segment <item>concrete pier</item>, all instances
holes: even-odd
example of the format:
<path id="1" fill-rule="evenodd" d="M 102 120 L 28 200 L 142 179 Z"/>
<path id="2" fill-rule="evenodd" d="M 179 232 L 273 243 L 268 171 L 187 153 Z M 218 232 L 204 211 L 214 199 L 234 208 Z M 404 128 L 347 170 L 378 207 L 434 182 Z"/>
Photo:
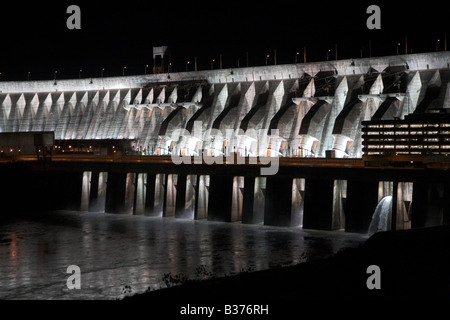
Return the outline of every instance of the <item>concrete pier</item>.
<path id="1" fill-rule="evenodd" d="M 3 187 L 0 194 L 5 214 L 18 211 L 38 214 L 52 210 L 92 211 L 119 214 L 147 215 L 169 219 L 190 219 L 252 224 L 260 224 L 283 227 L 298 227 L 315 230 L 344 230 L 348 232 L 367 233 L 374 217 L 378 203 L 391 196 L 390 207 L 386 213 L 391 213 L 387 227 L 398 230 L 442 225 L 450 223 L 450 202 L 447 197 L 450 192 L 448 170 L 384 167 L 351 167 L 350 161 L 343 159 L 338 161 L 342 166 L 292 166 L 282 162 L 279 174 L 274 176 L 260 176 L 258 171 L 250 171 L 246 165 L 235 166 L 232 173 L 225 171 L 213 173 L 218 169 L 208 165 L 192 166 L 189 173 L 184 167 L 166 164 L 158 169 L 152 163 L 143 173 L 141 160 L 135 163 L 105 162 L 97 164 L 106 171 L 100 171 L 90 162 L 74 164 L 68 161 L 3 163 L 0 167 L 0 173 L 9 184 L 7 189 Z M 25 194 L 27 201 L 22 200 Z"/>
<path id="2" fill-rule="evenodd" d="M 379 201 L 378 197 L 379 183 L 378 181 L 365 181 L 349 180 L 347 183 L 347 198 L 345 210 L 345 230 L 349 232 L 364 233 L 368 231 L 371 220 Z"/>
<path id="3" fill-rule="evenodd" d="M 306 179 L 305 184 L 304 214 L 303 219 L 303 228 L 309 229 L 326 230 L 332 230 L 333 212 L 333 196 L 334 180 L 330 179 L 316 179 L 312 178 L 310 179 Z"/>
<path id="4" fill-rule="evenodd" d="M 449 217 L 450 209 L 448 197 L 450 191 L 448 183 L 419 182 L 414 183 L 412 207 L 411 208 L 411 218 L 412 228 L 426 227 L 443 225 L 447 225 L 449 222 Z"/>
<path id="5" fill-rule="evenodd" d="M 215 221 L 232 222 L 233 184 L 233 176 L 211 176 L 210 179 L 209 193 L 208 208 L 208 212 L 207 219 L 211 221 Z"/>
<path id="6" fill-rule="evenodd" d="M 153 216 L 157 214 L 155 211 L 155 207 L 156 187 L 156 174 L 152 174 L 148 173 L 144 176 L 146 176 L 145 189 L 145 198 L 144 211 L 144 215 L 151 216 Z"/>
<path id="7" fill-rule="evenodd" d="M 257 177 L 244 177 L 243 203 L 242 218 L 242 223 L 249 224 L 259 224 L 264 222 L 264 214 L 265 194 L 266 184 L 265 178 Z"/>
<path id="8" fill-rule="evenodd" d="M 268 177 L 266 181 L 266 195 L 264 211 L 264 224 L 273 226 L 288 227 L 292 225 L 292 185 L 292 178 L 288 178 Z"/>
<path id="9" fill-rule="evenodd" d="M 105 212 L 110 213 L 126 213 L 126 196 L 127 174 L 123 173 L 119 173 L 109 172 L 108 175 L 107 189 L 105 203 Z"/>

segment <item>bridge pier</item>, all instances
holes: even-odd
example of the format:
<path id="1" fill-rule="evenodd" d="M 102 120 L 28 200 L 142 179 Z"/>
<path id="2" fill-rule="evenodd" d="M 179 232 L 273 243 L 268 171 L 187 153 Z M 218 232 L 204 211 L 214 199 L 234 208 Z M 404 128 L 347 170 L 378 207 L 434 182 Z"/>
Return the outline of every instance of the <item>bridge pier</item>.
<path id="1" fill-rule="evenodd" d="M 209 197 L 210 175 L 197 175 L 197 181 L 195 187 L 195 204 L 194 219 L 197 220 L 206 219 L 208 215 Z"/>
<path id="2" fill-rule="evenodd" d="M 56 172 L 51 174 L 50 173 L 44 174 L 44 179 L 50 179 L 50 185 L 48 186 L 51 191 L 48 193 L 47 198 L 51 195 L 50 206 L 56 209 L 63 210 L 80 211 L 82 207 L 82 194 L 83 176 L 83 172 Z M 40 188 L 38 184 L 34 188 Z"/>
<path id="3" fill-rule="evenodd" d="M 146 195 L 146 186 L 147 174 L 143 173 L 136 173 L 135 188 L 134 198 L 133 209 L 133 214 L 136 215 L 144 215 L 145 213 Z"/>
<path id="4" fill-rule="evenodd" d="M 266 178 L 266 194 L 264 210 L 264 224 L 272 226 L 288 227 L 292 226 L 292 190 L 293 178 L 271 176 Z"/>
<path id="5" fill-rule="evenodd" d="M 96 171 L 92 172 L 91 173 L 90 185 L 89 196 L 89 200 L 88 211 L 91 212 L 100 211 L 98 207 L 99 207 L 99 200 L 98 202 L 99 194 L 100 174 L 102 173 L 98 172 L 94 172 Z M 104 211 L 104 207 L 103 205 L 103 209 Z"/>
<path id="6" fill-rule="evenodd" d="M 177 218 L 184 218 L 186 215 L 185 209 L 186 203 L 186 195 L 187 179 L 187 175 L 183 174 L 179 174 L 178 176 L 177 174 L 177 181 L 175 189 L 176 189 L 175 196 L 176 197 L 175 202 L 175 212 L 174 216 Z"/>
<path id="7" fill-rule="evenodd" d="M 88 211 L 89 209 L 89 202 L 91 186 L 91 182 L 92 172 L 88 171 L 84 172 L 83 173 L 82 183 L 81 202 L 80 211 Z"/>
<path id="8" fill-rule="evenodd" d="M 101 210 L 97 210 L 97 206 L 98 202 L 97 203 L 99 186 L 100 173 L 98 172 L 90 172 L 89 196 L 89 199 L 87 211 L 90 212 L 100 211 Z M 83 188 L 85 188 L 84 184 L 83 183 Z"/>
<path id="9" fill-rule="evenodd" d="M 232 176 L 210 176 L 209 196 L 208 205 L 208 210 L 207 221 L 213 221 L 232 222 L 232 208 L 234 177 Z"/>
<path id="10" fill-rule="evenodd" d="M 106 189 L 107 177 L 107 173 L 105 172 L 92 171 L 92 172 L 83 172 L 82 198 L 82 204 L 81 211 L 96 212 L 104 212 L 105 210 Z"/>
<path id="11" fill-rule="evenodd" d="M 396 190 L 396 203 L 397 207 L 395 211 L 396 213 L 396 230 L 405 230 L 411 228 L 411 206 L 413 198 L 413 183 L 409 182 L 397 182 L 397 189 L 394 188 L 394 193 Z"/>
<path id="12" fill-rule="evenodd" d="M 165 217 L 175 217 L 175 211 L 177 191 L 176 187 L 177 185 L 178 175 L 176 174 L 166 174 L 165 177 L 163 203 L 163 212 L 162 216 Z"/>
<path id="13" fill-rule="evenodd" d="M 264 202 L 265 198 L 264 194 L 266 186 L 266 179 L 263 177 L 245 177 L 244 180 L 243 201 L 242 218 L 242 223 L 249 224 L 256 224 L 263 223 L 264 219 Z"/>
<path id="14" fill-rule="evenodd" d="M 379 201 L 378 197 L 379 187 L 379 181 L 369 181 L 347 180 L 347 198 L 345 214 L 345 228 L 346 232 L 362 233 L 366 233 L 368 232 L 371 220 Z"/>
<path id="15" fill-rule="evenodd" d="M 106 194 L 105 205 L 105 213 L 123 213 L 125 210 L 125 204 L 126 182 L 126 173 L 121 173 L 109 172 L 108 177 Z"/>
<path id="16" fill-rule="evenodd" d="M 126 183 L 125 204 L 125 213 L 128 214 L 133 214 L 134 210 L 135 189 L 136 187 L 136 173 L 129 173 L 127 174 Z"/>
<path id="17" fill-rule="evenodd" d="M 195 189 L 197 176 L 193 175 L 184 175 L 178 175 L 176 189 L 176 193 L 175 218 L 194 218 L 195 202 Z"/>
<path id="18" fill-rule="evenodd" d="M 105 212 L 109 213 L 118 214 L 132 214 L 133 210 L 134 197 L 135 189 L 135 180 L 136 174 L 132 173 L 121 173 L 109 172 L 108 177 L 106 194 L 105 205 Z"/>
<path id="19" fill-rule="evenodd" d="M 163 216 L 163 212 L 164 204 L 167 200 L 165 196 L 167 192 L 165 188 L 167 181 L 168 175 L 164 174 L 138 173 L 136 180 L 136 193 L 134 201 L 134 214 L 159 217 Z"/>
<path id="20" fill-rule="evenodd" d="M 164 211 L 166 196 L 166 174 L 156 174 L 155 179 L 155 186 L 154 205 L 153 212 L 152 216 L 156 216 L 161 217 L 164 215 Z"/>
<path id="21" fill-rule="evenodd" d="M 304 203 L 305 185 L 305 178 L 293 178 L 292 193 L 292 226 L 302 226 L 303 224 Z"/>
<path id="22" fill-rule="evenodd" d="M 450 183 L 444 183 L 424 182 L 420 182 L 414 182 L 413 197 L 411 212 L 412 217 L 411 220 L 412 228 L 430 227 L 433 226 L 446 225 L 450 224 Z"/>
<path id="23" fill-rule="evenodd" d="M 232 209 L 231 213 L 230 222 L 235 222 L 242 221 L 243 196 L 244 184 L 245 178 L 240 176 L 236 176 L 234 177 L 233 178 L 233 186 L 232 205 Z"/>
<path id="24" fill-rule="evenodd" d="M 138 173 L 136 176 L 134 195 L 133 214 L 137 215 L 158 216 L 164 211 L 163 216 L 180 218 L 184 217 L 184 212 L 189 208 L 185 208 L 190 198 L 192 188 L 190 178 L 192 176 L 180 175 L 170 175 L 160 174 Z M 164 187 L 169 185 L 169 190 Z M 129 192 L 131 195 L 132 188 Z M 128 198 L 130 202 L 132 200 Z"/>
<path id="25" fill-rule="evenodd" d="M 143 187 L 144 203 L 143 214 L 147 216 L 151 216 L 155 215 L 155 199 L 156 185 L 155 187 L 156 179 L 156 174 L 153 174 L 147 173 L 142 175 L 143 183 Z"/>
<path id="26" fill-rule="evenodd" d="M 305 195 L 304 204 L 303 229 L 333 230 L 334 194 L 334 179 L 307 178 L 305 181 Z"/>
<path id="27" fill-rule="evenodd" d="M 197 187 L 199 176 L 197 175 L 187 175 L 186 180 L 186 190 L 185 211 L 185 218 L 194 219 L 195 219 L 196 212 L 197 196 Z"/>

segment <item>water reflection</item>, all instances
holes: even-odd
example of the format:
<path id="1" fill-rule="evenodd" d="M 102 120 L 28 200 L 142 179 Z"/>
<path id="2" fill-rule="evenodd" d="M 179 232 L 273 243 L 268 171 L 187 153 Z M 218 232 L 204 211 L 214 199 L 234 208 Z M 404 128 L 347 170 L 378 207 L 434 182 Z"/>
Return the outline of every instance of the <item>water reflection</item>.
<path id="1" fill-rule="evenodd" d="M 203 265 L 215 276 L 232 275 L 248 269 L 259 270 L 302 262 L 305 256 L 323 257 L 335 253 L 345 247 L 354 247 L 366 240 L 364 236 L 332 232 L 308 232 L 293 228 L 281 228 L 201 221 L 167 219 L 125 215 L 109 215 L 101 213 L 84 213 L 58 212 L 39 220 L 19 220 L 7 222 L 0 226 L 0 299 L 117 299 L 123 297 L 123 286 L 131 286 L 134 293 L 143 292 L 149 288 L 156 289 L 165 286 L 162 280 L 164 273 L 178 274 L 183 273 L 192 279 L 196 278 L 196 268 Z M 68 290 L 65 282 L 69 276 L 66 272 L 68 265 L 78 265 L 81 269 L 81 290 Z"/>

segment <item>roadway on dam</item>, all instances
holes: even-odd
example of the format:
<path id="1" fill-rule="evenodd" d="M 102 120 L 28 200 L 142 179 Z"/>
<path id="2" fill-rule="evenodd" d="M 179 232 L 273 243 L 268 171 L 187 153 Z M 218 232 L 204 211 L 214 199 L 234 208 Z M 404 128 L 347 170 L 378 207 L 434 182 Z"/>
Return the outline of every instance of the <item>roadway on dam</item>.
<path id="1" fill-rule="evenodd" d="M 36 155 L 18 155 L 6 158 L 0 158 L 0 165 L 24 166 L 36 170 L 118 172 L 126 173 L 189 174 L 261 177 L 261 168 L 267 168 L 271 165 L 279 167 L 274 177 L 312 178 L 323 178 L 367 180 L 375 180 L 382 181 L 383 179 L 401 181 L 425 180 L 446 181 L 450 174 L 450 163 L 447 157 L 400 156 L 392 157 L 367 157 L 356 159 L 282 157 L 278 158 L 232 158 L 218 157 L 207 160 L 190 157 L 190 163 L 175 164 L 171 156 L 110 155 L 109 155 L 67 154 L 63 155 L 54 155 L 45 161 L 37 161 Z"/>

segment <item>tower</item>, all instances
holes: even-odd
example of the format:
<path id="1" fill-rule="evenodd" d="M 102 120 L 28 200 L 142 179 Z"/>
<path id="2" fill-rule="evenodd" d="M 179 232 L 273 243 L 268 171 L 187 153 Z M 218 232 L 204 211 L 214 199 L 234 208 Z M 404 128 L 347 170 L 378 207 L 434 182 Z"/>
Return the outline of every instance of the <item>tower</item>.
<path id="1" fill-rule="evenodd" d="M 162 46 L 158 47 L 153 47 L 153 74 L 157 74 L 165 72 L 165 68 L 164 59 L 166 55 L 168 50 L 168 46 Z"/>

